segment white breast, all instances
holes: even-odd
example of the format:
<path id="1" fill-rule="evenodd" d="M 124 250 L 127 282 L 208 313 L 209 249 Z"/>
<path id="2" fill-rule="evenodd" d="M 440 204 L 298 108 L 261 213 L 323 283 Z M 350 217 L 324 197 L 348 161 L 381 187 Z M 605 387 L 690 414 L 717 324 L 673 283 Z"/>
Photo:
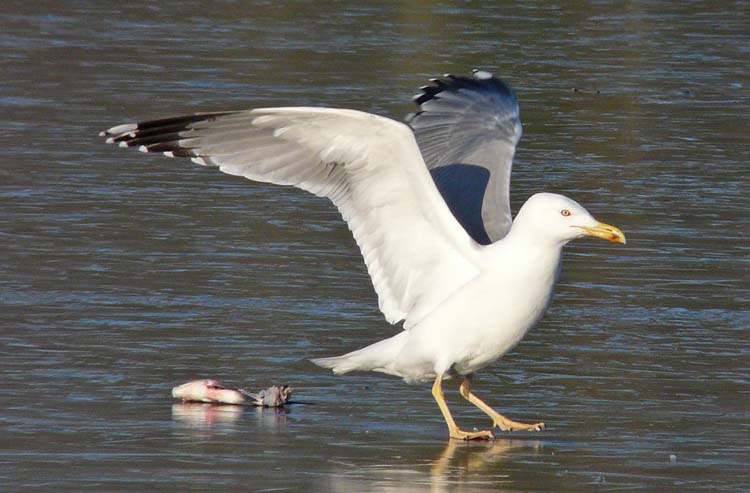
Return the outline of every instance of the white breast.
<path id="1" fill-rule="evenodd" d="M 408 347 L 419 348 L 409 358 L 423 357 L 429 360 L 435 373 L 452 369 L 461 374 L 471 373 L 493 362 L 512 349 L 542 317 L 550 303 L 557 278 L 559 274 L 560 251 L 552 256 L 547 248 L 539 256 L 525 249 L 522 256 L 506 250 L 496 255 L 499 261 L 455 294 L 451 298 L 409 331 L 409 338 L 416 342 Z"/>

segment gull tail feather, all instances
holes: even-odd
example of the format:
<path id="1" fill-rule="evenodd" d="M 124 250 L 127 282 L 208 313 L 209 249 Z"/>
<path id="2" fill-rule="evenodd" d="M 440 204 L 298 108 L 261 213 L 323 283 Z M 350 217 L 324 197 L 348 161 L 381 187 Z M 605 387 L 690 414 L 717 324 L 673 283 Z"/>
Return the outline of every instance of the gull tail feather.
<path id="1" fill-rule="evenodd" d="M 393 368 L 393 364 L 403 348 L 407 332 L 402 332 L 397 335 L 388 339 L 380 341 L 364 348 L 337 357 L 319 358 L 310 360 L 317 365 L 332 370 L 336 374 L 344 374 L 353 371 L 376 371 L 398 376 L 403 376 Z"/>

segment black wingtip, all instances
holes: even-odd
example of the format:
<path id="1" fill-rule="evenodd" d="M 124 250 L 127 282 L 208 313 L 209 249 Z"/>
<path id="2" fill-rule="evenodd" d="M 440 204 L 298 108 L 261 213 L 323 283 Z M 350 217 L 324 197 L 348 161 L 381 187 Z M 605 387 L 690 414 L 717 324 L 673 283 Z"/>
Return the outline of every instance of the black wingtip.
<path id="1" fill-rule="evenodd" d="M 471 75 L 464 75 L 446 74 L 441 78 L 435 78 L 429 79 L 430 84 L 420 88 L 421 93 L 414 98 L 414 102 L 419 106 L 432 99 L 439 98 L 441 93 L 448 92 L 456 92 L 463 89 L 482 91 L 492 91 L 501 93 L 504 97 L 510 97 L 515 99 L 515 95 L 512 89 L 498 77 L 494 76 L 491 72 L 479 69 L 473 69 Z"/>
<path id="2" fill-rule="evenodd" d="M 198 157 L 194 150 L 181 144 L 181 140 L 187 137 L 193 129 L 195 124 L 207 121 L 212 121 L 218 118 L 236 113 L 236 111 L 225 111 L 221 112 L 201 113 L 126 124 L 118 125 L 102 132 L 98 135 L 105 138 L 105 143 L 116 144 L 122 147 L 136 147 L 143 152 L 160 152 L 170 157 Z"/>
<path id="3" fill-rule="evenodd" d="M 220 112 L 200 113 L 193 114 L 147 121 L 119 125 L 103 131 L 99 133 L 99 137 L 107 137 L 109 143 L 119 142 L 128 138 L 139 138 L 147 136 L 181 131 L 190 128 L 193 124 L 204 121 L 212 121 L 219 117 L 233 114 L 237 111 L 224 111 Z"/>

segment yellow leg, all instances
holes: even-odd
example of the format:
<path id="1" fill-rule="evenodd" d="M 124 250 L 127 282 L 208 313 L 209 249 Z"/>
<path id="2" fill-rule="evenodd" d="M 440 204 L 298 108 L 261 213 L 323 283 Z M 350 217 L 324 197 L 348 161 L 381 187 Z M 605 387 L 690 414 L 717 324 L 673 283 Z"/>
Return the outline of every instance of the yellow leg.
<path id="1" fill-rule="evenodd" d="M 516 431 L 520 430 L 539 431 L 543 429 L 545 425 L 541 422 L 532 424 L 517 422 L 505 417 L 497 412 L 471 392 L 471 375 L 467 375 L 462 383 L 460 387 L 460 392 L 463 397 L 473 404 L 478 407 L 493 419 L 494 425 L 505 431 Z"/>
<path id="2" fill-rule="evenodd" d="M 436 378 L 432 388 L 432 393 L 439 407 L 448 426 L 450 437 L 452 438 L 465 440 L 480 439 L 484 438 L 489 439 L 495 438 L 491 431 L 486 430 L 475 432 L 467 432 L 458 428 L 451 414 L 445 401 L 442 386 L 442 375 L 438 375 Z"/>

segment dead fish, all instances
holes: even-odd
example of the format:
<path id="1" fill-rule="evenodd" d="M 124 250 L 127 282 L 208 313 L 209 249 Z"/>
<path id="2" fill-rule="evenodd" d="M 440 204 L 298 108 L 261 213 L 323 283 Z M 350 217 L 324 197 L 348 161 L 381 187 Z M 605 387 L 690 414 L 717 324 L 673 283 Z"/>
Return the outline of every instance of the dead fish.
<path id="1" fill-rule="evenodd" d="M 255 394 L 246 394 L 255 400 L 255 405 L 266 407 L 279 407 L 284 405 L 289 399 L 291 397 L 292 389 L 285 385 L 280 386 L 274 385 Z"/>
<path id="2" fill-rule="evenodd" d="M 172 388 L 172 396 L 186 402 L 200 402 L 213 403 L 240 404 L 244 403 L 248 400 L 248 396 L 240 389 L 229 387 L 216 380 L 210 379 L 195 380 Z"/>
<path id="3" fill-rule="evenodd" d="M 222 404 L 240 404 L 267 407 L 280 407 L 286 404 L 291 396 L 292 389 L 285 385 L 274 385 L 257 393 L 250 393 L 243 389 L 231 387 L 213 379 L 199 379 L 172 388 L 172 396 L 185 402 L 198 402 Z"/>

